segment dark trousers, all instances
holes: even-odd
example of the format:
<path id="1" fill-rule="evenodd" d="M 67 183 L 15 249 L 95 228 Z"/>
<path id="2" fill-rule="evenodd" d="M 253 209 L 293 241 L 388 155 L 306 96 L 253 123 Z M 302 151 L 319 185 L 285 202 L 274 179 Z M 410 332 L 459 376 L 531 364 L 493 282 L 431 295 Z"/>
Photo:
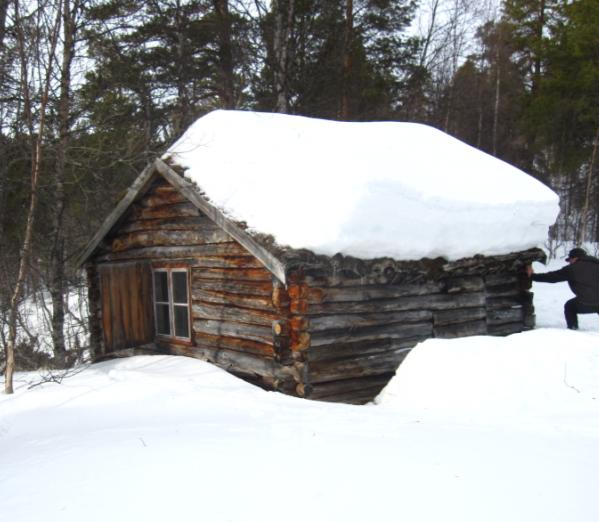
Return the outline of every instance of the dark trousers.
<path id="1" fill-rule="evenodd" d="M 567 301 L 564 306 L 564 312 L 567 325 L 568 329 L 578 329 L 578 321 L 577 314 L 599 313 L 599 306 L 593 306 L 585 305 L 580 303 L 576 297 Z"/>

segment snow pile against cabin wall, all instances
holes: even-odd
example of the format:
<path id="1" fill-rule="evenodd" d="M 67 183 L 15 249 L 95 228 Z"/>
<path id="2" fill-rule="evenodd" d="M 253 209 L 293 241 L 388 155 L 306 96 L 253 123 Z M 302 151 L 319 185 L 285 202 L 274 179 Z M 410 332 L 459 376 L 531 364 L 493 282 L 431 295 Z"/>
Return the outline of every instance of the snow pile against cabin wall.
<path id="1" fill-rule="evenodd" d="M 312 250 L 317 254 L 332 255 L 338 253 L 369 259 L 388 256 L 399 260 L 441 256 L 453 260 L 478 254 L 492 255 L 522 250 L 542 245 L 559 211 L 557 195 L 544 185 L 516 168 L 467 145 L 433 128 L 419 124 L 390 122 L 359 123 L 335 122 L 295 116 L 237 111 L 215 111 L 199 119 L 164 155 L 180 165 L 211 201 L 232 219 L 247 222 L 251 231 L 273 235 L 279 245 Z"/>

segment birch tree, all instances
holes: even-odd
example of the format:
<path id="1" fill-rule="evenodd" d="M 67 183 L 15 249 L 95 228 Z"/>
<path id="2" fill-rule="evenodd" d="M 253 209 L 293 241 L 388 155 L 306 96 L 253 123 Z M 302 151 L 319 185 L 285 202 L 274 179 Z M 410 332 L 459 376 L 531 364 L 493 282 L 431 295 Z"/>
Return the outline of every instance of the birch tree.
<path id="1" fill-rule="evenodd" d="M 38 203 L 38 192 L 44 152 L 44 136 L 46 128 L 47 112 L 52 80 L 55 69 L 55 55 L 59 37 L 62 19 L 62 0 L 34 5 L 32 11 L 24 12 L 19 0 L 13 0 L 13 25 L 16 36 L 19 57 L 21 94 L 23 101 L 23 116 L 30 139 L 31 153 L 30 196 L 25 229 L 21 246 L 18 271 L 10 302 L 8 325 L 8 337 L 6 348 L 5 393 L 9 394 L 13 393 L 13 377 L 15 369 L 15 347 L 17 335 L 17 314 L 27 279 L 33 244 L 33 232 Z M 46 41 L 48 46 L 42 45 Z M 29 26 L 28 32 L 25 25 Z"/>

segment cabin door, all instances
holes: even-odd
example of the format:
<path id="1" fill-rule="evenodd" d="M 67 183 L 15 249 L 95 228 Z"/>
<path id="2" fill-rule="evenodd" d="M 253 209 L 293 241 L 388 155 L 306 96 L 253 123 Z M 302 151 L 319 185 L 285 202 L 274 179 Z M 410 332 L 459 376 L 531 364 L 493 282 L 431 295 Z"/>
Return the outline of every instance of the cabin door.
<path id="1" fill-rule="evenodd" d="M 102 323 L 105 347 L 107 352 L 138 346 L 152 341 L 154 337 L 154 331 L 152 305 L 152 277 L 151 266 L 147 263 L 140 262 L 99 266 L 102 307 Z"/>

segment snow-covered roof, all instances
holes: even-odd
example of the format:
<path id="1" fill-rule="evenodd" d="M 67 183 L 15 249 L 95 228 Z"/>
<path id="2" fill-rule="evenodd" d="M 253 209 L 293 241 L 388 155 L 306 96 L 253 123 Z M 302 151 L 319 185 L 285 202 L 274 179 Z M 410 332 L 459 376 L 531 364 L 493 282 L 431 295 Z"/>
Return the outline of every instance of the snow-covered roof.
<path id="1" fill-rule="evenodd" d="M 279 245 L 308 249 L 318 254 L 333 255 L 337 253 L 368 259 L 387 256 L 400 260 L 440 256 L 453 260 L 477 254 L 497 254 L 518 251 L 543 244 L 559 210 L 557 195 L 543 184 L 516 168 L 431 127 L 419 124 L 391 122 L 354 123 L 328 121 L 288 115 L 218 110 L 198 119 L 163 157 L 186 169 L 186 174 L 205 194 L 211 202 L 233 220 L 246 222 L 250 231 L 272 235 Z"/>

